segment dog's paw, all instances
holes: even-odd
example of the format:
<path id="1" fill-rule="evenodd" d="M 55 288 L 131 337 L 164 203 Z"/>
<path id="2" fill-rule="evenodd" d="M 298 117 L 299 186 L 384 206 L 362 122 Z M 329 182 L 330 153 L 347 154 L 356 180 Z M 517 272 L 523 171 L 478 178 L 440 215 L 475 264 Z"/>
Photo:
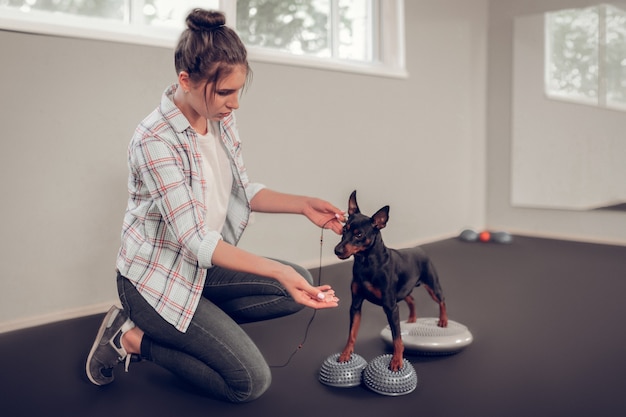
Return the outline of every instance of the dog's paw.
<path id="1" fill-rule="evenodd" d="M 403 357 L 398 355 L 393 355 L 389 365 L 389 369 L 393 372 L 396 372 L 402 369 L 404 365 L 403 361 Z"/>
<path id="2" fill-rule="evenodd" d="M 351 359 L 352 355 L 352 351 L 343 351 L 337 360 L 340 363 L 347 362 Z"/>

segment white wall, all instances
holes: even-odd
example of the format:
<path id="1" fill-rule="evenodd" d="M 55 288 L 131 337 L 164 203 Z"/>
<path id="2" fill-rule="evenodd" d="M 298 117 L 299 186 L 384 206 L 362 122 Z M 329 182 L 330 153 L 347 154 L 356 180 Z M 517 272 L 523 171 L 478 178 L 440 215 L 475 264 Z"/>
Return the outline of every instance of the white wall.
<path id="1" fill-rule="evenodd" d="M 370 213 L 387 204 L 391 204 L 391 221 L 384 233 L 388 245 L 398 247 L 454 235 L 464 226 L 482 227 L 485 213 L 485 121 L 487 0 L 406 1 L 408 79 L 383 78 L 252 62 L 255 79 L 243 99 L 238 116 L 250 177 L 282 191 L 322 196 L 345 208 L 350 191 L 357 188 L 362 211 Z M 156 106 L 164 87 L 175 80 L 170 49 L 42 36 L 0 31 L 0 87 L 3 97 L 0 167 L 0 217 L 4 221 L 0 246 L 0 331 L 103 310 L 115 301 L 114 264 L 126 195 L 126 146 L 137 123 Z M 298 216 L 258 215 L 240 245 L 256 253 L 288 259 L 309 266 L 317 266 L 320 230 Z M 324 263 L 336 262 L 331 250 L 338 238 L 327 231 L 324 246 Z"/>
<path id="2" fill-rule="evenodd" d="M 516 0 L 490 0 L 489 5 L 488 55 L 487 144 L 487 200 L 486 217 L 488 227 L 533 235 L 620 244 L 626 244 L 626 213 L 613 211 L 583 211 L 512 207 L 511 202 L 511 177 L 513 77 L 513 35 L 515 18 L 547 11 L 595 5 L 599 1 L 587 0 L 528 0 L 523 2 Z M 625 2 L 620 0 L 619 4 L 624 7 Z"/>

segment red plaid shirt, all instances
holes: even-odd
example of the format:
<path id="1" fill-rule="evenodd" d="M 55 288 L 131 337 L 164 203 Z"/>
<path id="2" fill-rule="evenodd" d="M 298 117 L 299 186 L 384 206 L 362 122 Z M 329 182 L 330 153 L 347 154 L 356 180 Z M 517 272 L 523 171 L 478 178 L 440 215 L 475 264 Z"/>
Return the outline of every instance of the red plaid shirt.
<path id="1" fill-rule="evenodd" d="M 172 97 L 177 86 L 172 86 L 164 92 L 160 105 L 137 128 L 128 148 L 129 180 L 128 184 L 129 198 L 123 224 L 121 247 L 117 259 L 117 267 L 121 274 L 132 282 L 143 296 L 162 317 L 181 331 L 185 332 L 194 313 L 202 293 L 207 269 L 211 267 L 211 258 L 218 241 L 222 239 L 236 245 L 249 221 L 250 201 L 263 186 L 249 182 L 241 154 L 241 149 L 234 114 L 220 121 L 220 136 L 230 158 L 234 178 L 225 226 L 222 231 L 205 231 L 204 219 L 206 211 L 211 209 L 203 204 L 205 188 L 196 133 L 174 103 Z"/>

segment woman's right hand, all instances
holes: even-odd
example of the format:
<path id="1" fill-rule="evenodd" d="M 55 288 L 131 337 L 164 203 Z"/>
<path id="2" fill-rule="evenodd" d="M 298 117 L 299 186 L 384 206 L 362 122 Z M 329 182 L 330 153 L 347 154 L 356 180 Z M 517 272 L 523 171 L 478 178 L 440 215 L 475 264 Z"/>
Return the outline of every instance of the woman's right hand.
<path id="1" fill-rule="evenodd" d="M 290 266 L 285 265 L 285 270 L 282 276 L 277 279 L 285 288 L 296 302 L 305 306 L 318 309 L 337 307 L 339 300 L 336 296 L 334 291 L 330 285 L 313 286 Z"/>
<path id="2" fill-rule="evenodd" d="M 256 274 L 276 279 L 283 286 L 296 302 L 305 306 L 317 309 L 337 307 L 339 301 L 330 285 L 313 286 L 292 267 L 271 259 L 255 255 L 220 240 L 213 253 L 212 264 L 236 271 Z M 324 295 L 323 299 L 320 294 Z"/>

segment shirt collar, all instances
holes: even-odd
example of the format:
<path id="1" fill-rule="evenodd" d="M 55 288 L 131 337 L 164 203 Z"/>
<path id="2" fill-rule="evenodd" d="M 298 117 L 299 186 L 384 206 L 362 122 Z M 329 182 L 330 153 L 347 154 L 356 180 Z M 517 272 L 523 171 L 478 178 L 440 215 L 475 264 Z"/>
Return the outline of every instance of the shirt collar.
<path id="1" fill-rule="evenodd" d="M 174 93 L 179 86 L 175 84 L 167 88 L 162 95 L 160 107 L 161 112 L 175 131 L 180 133 L 191 127 L 189 122 L 176 105 L 173 100 Z"/>

